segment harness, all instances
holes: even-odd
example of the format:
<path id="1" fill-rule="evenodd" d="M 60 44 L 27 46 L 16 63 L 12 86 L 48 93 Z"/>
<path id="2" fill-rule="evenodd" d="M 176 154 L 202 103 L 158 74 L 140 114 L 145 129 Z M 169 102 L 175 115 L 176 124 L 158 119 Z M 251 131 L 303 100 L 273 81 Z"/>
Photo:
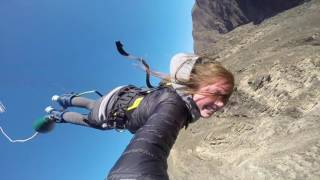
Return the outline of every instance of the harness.
<path id="1" fill-rule="evenodd" d="M 106 108 L 106 110 L 105 114 L 107 115 L 107 119 L 105 119 L 104 124 L 105 124 L 104 128 L 111 129 L 109 128 L 115 129 L 120 131 L 126 129 L 126 124 L 128 120 L 128 115 L 133 112 L 133 110 L 137 108 L 140 104 L 145 96 L 150 93 L 161 88 L 160 87 L 142 89 L 132 85 L 129 85 L 122 88 L 115 93 L 111 98 L 109 103 L 112 105 L 110 108 Z"/>

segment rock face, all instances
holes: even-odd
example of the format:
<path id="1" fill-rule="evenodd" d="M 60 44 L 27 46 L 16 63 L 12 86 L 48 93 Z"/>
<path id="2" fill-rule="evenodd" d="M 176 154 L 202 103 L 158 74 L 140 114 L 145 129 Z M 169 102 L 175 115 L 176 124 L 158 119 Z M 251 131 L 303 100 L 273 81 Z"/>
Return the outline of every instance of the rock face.
<path id="1" fill-rule="evenodd" d="M 192 14 L 193 22 L 193 34 L 196 47 L 201 45 L 201 43 L 211 42 L 215 42 L 216 38 L 215 37 L 219 33 L 226 33 L 241 25 L 251 22 L 255 24 L 261 23 L 265 19 L 275 15 L 283 11 L 291 8 L 309 0 L 196 0 L 195 6 L 194 6 Z M 205 33 L 209 33 L 208 35 L 204 36 Z M 209 35 L 212 38 L 208 38 Z"/>
<path id="2" fill-rule="evenodd" d="M 292 4 L 286 4 L 286 0 L 268 1 L 270 6 L 260 6 L 268 12 L 273 12 L 257 24 L 254 20 L 249 18 L 250 10 L 244 11 L 243 5 L 247 3 L 253 6 L 249 0 L 245 1 L 220 0 L 220 1 L 198 0 L 193 9 L 194 32 L 195 48 L 196 53 L 207 55 L 221 62 L 235 74 L 237 87 L 227 107 L 210 119 L 201 119 L 186 130 L 182 130 L 171 152 L 169 160 L 169 173 L 172 180 L 189 180 L 210 179 L 215 180 L 244 179 L 264 179 L 320 179 L 320 0 L 313 0 L 300 4 L 302 1 L 291 0 Z M 220 11 L 214 11 L 217 6 L 230 14 L 239 16 L 228 16 L 232 26 L 225 26 L 218 15 Z M 279 10 L 289 9 L 279 14 Z M 276 6 L 277 1 L 282 6 Z"/>

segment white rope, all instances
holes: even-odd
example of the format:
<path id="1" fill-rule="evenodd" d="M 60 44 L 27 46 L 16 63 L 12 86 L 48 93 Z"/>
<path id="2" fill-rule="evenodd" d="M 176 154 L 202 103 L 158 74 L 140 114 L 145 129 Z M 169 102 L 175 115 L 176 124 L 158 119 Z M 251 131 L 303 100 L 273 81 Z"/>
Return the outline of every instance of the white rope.
<path id="1" fill-rule="evenodd" d="M 36 132 L 30 137 L 26 139 L 20 140 L 14 140 L 9 137 L 5 132 L 1 126 L 0 125 L 0 129 L 2 133 L 11 143 L 15 143 L 20 142 L 18 143 L 23 143 L 32 139 L 38 135 L 38 132 Z"/>
<path id="2" fill-rule="evenodd" d="M 18 140 L 14 140 L 9 137 L 5 132 L 1 126 L 0 127 L 1 133 L 12 143 L 18 143 L 16 142 L 23 143 L 32 139 L 38 135 L 38 132 L 36 132 L 30 137 L 26 139 Z M 6 108 L 2 102 L 0 100 L 0 113 L 2 113 L 6 111 Z"/>
<path id="3" fill-rule="evenodd" d="M 94 90 L 90 90 L 92 91 L 87 91 L 77 94 L 77 96 L 81 96 L 85 94 L 94 93 L 96 91 Z"/>
<path id="4" fill-rule="evenodd" d="M 6 109 L 3 103 L 0 101 L 0 113 L 2 113 L 6 111 Z"/>

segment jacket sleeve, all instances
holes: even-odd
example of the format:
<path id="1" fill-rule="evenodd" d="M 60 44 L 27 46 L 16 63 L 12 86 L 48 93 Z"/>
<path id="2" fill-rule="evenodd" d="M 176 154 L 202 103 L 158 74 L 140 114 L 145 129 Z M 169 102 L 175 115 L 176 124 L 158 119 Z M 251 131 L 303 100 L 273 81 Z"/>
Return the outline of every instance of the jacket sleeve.
<path id="1" fill-rule="evenodd" d="M 180 129 L 182 128 L 188 116 L 188 111 L 182 99 L 176 93 L 171 93 L 171 95 L 164 98 L 157 104 L 143 126 L 137 131 L 127 147 L 110 172 L 108 176 L 108 180 L 130 179 L 143 180 L 147 179 L 160 180 L 164 180 L 169 179 L 167 173 L 167 160 L 170 151 L 176 139 Z"/>

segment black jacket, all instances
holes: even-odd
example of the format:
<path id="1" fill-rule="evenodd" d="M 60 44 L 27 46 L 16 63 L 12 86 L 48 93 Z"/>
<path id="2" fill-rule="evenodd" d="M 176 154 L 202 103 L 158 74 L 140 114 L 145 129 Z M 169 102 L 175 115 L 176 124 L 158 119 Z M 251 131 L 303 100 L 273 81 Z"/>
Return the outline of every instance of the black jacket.
<path id="1" fill-rule="evenodd" d="M 184 126 L 190 117 L 190 114 L 186 105 L 182 98 L 177 93 L 173 88 L 167 88 L 169 87 L 156 90 L 146 96 L 136 110 L 130 115 L 127 127 L 129 131 L 135 134 L 133 138 L 109 173 L 107 180 L 114 180 L 126 179 L 135 180 L 165 180 L 169 179 L 167 172 L 167 160 L 170 151 L 176 139 L 180 129 Z"/>

